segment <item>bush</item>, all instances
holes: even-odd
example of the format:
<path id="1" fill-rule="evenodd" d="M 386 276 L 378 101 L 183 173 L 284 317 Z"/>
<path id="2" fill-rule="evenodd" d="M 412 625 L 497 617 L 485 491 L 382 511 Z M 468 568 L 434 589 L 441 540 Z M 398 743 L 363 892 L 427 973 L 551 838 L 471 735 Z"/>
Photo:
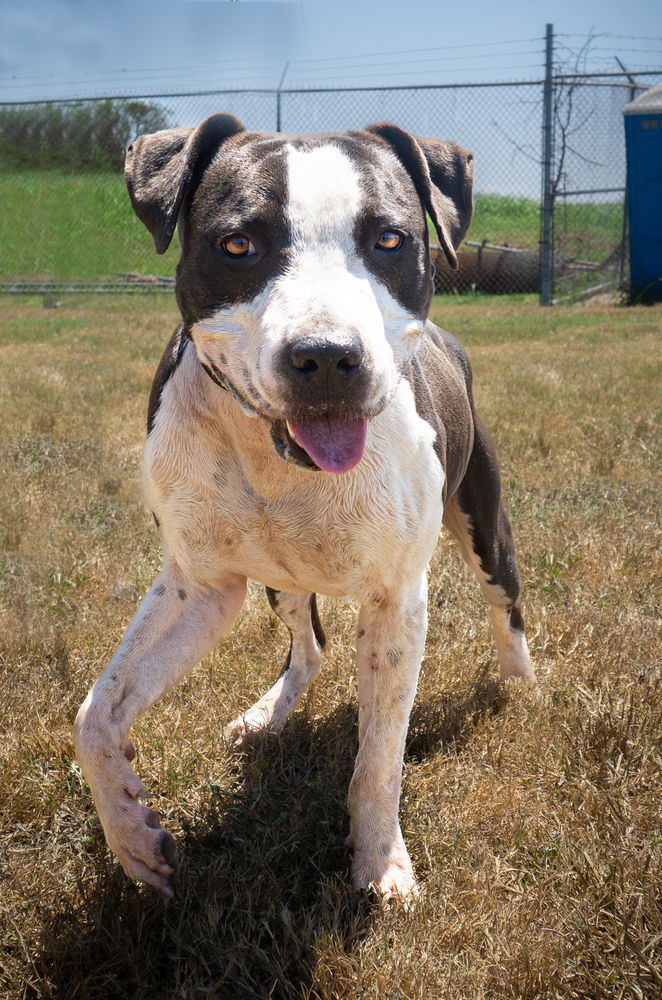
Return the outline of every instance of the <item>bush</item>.
<path id="1" fill-rule="evenodd" d="M 108 100 L 102 101 L 28 105 L 0 108 L 0 170 L 44 169 L 69 169 L 79 171 L 119 171 L 123 168 L 126 145 L 138 134 L 156 131 L 167 127 L 168 117 L 167 111 L 158 105 L 136 100 Z"/>

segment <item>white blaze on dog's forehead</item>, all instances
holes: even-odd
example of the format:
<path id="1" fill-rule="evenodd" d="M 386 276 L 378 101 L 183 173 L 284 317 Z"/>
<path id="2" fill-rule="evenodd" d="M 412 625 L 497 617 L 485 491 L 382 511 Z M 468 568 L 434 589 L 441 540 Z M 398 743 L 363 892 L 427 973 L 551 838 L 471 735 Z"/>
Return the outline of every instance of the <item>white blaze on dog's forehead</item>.
<path id="1" fill-rule="evenodd" d="M 296 239 L 305 241 L 314 240 L 343 233 L 350 235 L 361 204 L 362 196 L 359 176 L 350 159 L 338 146 L 328 144 L 310 149 L 298 149 L 292 146 L 287 147 L 288 183 L 288 196 L 287 213 Z"/>

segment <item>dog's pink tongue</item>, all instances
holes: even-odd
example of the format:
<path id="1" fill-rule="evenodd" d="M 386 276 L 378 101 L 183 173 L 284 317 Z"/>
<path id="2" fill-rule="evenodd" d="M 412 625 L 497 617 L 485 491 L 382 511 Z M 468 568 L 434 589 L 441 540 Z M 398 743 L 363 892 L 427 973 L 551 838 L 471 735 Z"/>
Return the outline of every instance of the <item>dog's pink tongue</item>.
<path id="1" fill-rule="evenodd" d="M 364 452 L 367 428 L 367 418 L 344 418 L 332 416 L 325 416 L 321 418 L 307 421 L 289 421 L 288 427 L 295 440 L 307 453 L 317 466 L 327 472 L 340 473 L 348 471 L 358 464 Z"/>

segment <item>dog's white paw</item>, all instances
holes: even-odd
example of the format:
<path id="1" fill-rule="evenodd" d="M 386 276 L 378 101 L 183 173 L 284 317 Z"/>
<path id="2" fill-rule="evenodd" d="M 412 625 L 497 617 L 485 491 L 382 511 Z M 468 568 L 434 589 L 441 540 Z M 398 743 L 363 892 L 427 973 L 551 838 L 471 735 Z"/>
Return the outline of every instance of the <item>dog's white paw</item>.
<path id="1" fill-rule="evenodd" d="M 172 878 L 176 869 L 176 848 L 174 840 L 168 832 L 160 827 L 157 814 L 142 804 L 137 804 L 137 809 L 131 817 L 123 816 L 121 824 L 115 823 L 112 828 L 105 828 L 106 836 L 109 845 L 117 857 L 124 871 L 131 879 L 149 884 L 159 895 L 169 900 L 174 897 Z"/>
<path id="2" fill-rule="evenodd" d="M 267 713 L 263 711 L 255 712 L 249 710 L 226 725 L 224 729 L 224 737 L 231 749 L 240 750 L 250 745 L 251 741 L 265 731 L 278 732 L 282 727 L 275 726 Z"/>
<path id="3" fill-rule="evenodd" d="M 408 853 L 403 844 L 385 857 L 355 855 L 352 867 L 352 880 L 355 889 L 373 891 L 384 900 L 397 900 L 409 907 L 419 893 L 419 889 Z"/>
<path id="4" fill-rule="evenodd" d="M 108 845 L 116 856 L 126 874 L 132 879 L 150 885 L 158 894 L 167 899 L 174 898 L 172 879 L 176 869 L 176 846 L 172 836 L 160 827 L 158 814 L 137 800 L 144 792 L 143 784 L 127 763 L 123 763 L 104 788 L 95 795 L 99 813 Z"/>

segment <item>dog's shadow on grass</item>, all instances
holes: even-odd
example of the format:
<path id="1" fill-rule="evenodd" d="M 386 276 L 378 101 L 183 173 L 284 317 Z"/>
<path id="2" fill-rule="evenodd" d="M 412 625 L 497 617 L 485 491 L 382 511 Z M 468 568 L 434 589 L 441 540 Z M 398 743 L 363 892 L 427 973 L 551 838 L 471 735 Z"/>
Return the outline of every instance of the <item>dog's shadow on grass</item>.
<path id="1" fill-rule="evenodd" d="M 97 880 L 79 886 L 79 903 L 43 912 L 43 948 L 35 963 L 45 981 L 53 985 L 44 996 L 99 998 L 213 997 L 224 998 L 298 998 L 305 996 L 320 956 L 352 951 L 371 930 L 376 909 L 365 896 L 356 896 L 350 889 L 350 856 L 345 844 L 348 827 L 346 796 L 356 750 L 356 708 L 343 704 L 323 720 L 291 719 L 280 737 L 265 735 L 237 759 L 235 787 L 222 789 L 211 786 L 205 807 L 196 819 L 183 825 L 179 839 L 181 861 L 176 900 L 166 906 L 147 890 L 130 885 L 104 847 L 99 845 Z M 413 708 L 406 754 L 410 762 L 453 748 L 467 737 L 479 716 L 498 710 L 501 702 L 500 686 L 480 681 L 466 698 L 442 695 L 437 702 Z"/>

